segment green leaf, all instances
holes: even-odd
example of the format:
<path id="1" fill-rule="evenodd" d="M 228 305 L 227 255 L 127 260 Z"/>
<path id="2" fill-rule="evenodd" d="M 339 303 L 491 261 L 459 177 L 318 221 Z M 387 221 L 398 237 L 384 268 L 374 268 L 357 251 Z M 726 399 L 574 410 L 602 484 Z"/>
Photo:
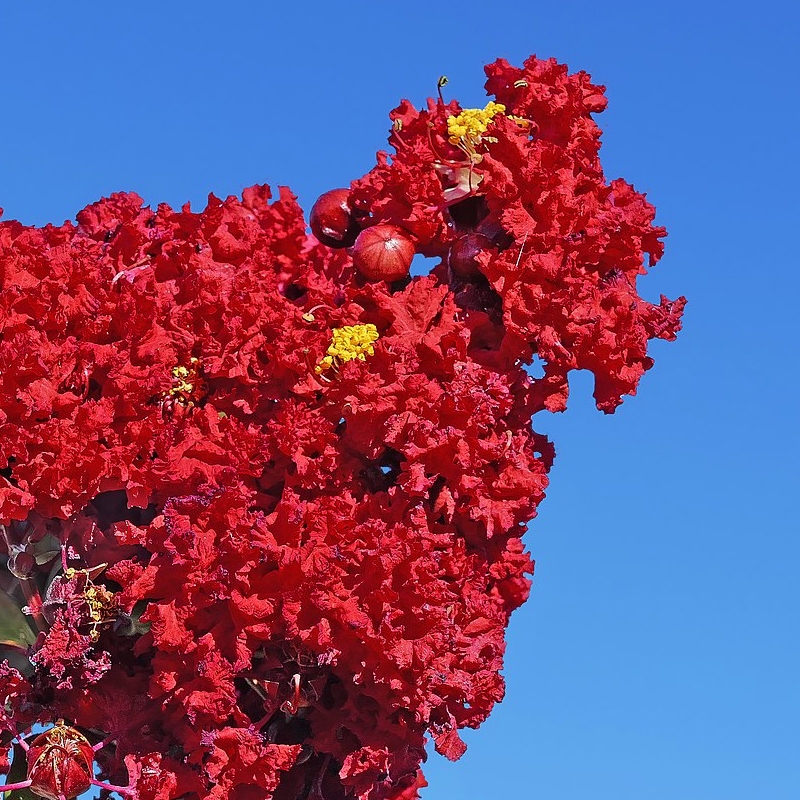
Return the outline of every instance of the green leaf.
<path id="1" fill-rule="evenodd" d="M 27 648 L 23 650 L 16 645 L 12 645 L 0 643 L 0 663 L 7 661 L 10 666 L 20 672 L 26 678 L 30 678 L 34 672 L 34 668 L 27 655 Z"/>
<path id="2" fill-rule="evenodd" d="M 36 562 L 39 565 L 45 564 L 53 560 L 61 554 L 61 542 L 54 534 L 48 533 L 41 539 L 32 545 L 31 549 Z"/>
<path id="3" fill-rule="evenodd" d="M 34 644 L 36 640 L 36 635 L 31 628 L 26 617 L 16 602 L 5 592 L 0 591 L 0 644 L 7 644 L 22 647 Z"/>

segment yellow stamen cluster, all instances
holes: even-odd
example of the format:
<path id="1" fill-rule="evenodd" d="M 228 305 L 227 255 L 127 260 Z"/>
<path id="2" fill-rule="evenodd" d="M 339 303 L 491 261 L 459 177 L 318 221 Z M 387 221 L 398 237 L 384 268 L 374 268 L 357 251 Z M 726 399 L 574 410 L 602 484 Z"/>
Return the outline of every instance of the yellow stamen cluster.
<path id="1" fill-rule="evenodd" d="M 91 584 L 84 591 L 84 596 L 89 607 L 89 612 L 93 622 L 93 627 L 90 635 L 93 641 L 98 638 L 97 626 L 115 619 L 117 615 L 119 608 L 114 594 L 102 586 Z"/>
<path id="2" fill-rule="evenodd" d="M 364 361 L 367 355 L 374 355 L 374 349 L 372 343 L 377 340 L 379 336 L 376 326 L 371 323 L 336 328 L 332 330 L 332 340 L 324 357 L 316 367 L 316 374 L 322 373 L 326 369 L 334 368 L 344 362 L 357 359 Z"/>
<path id="3" fill-rule="evenodd" d="M 95 642 L 99 637 L 98 626 L 112 621 L 118 616 L 119 607 L 115 594 L 103 586 L 94 583 L 92 578 L 101 573 L 107 564 L 103 564 L 90 570 L 86 569 L 77 570 L 73 568 L 67 568 L 64 573 L 65 577 L 70 581 L 77 580 L 79 590 L 87 604 L 91 623 L 90 639 Z"/>
<path id="4" fill-rule="evenodd" d="M 165 392 L 164 396 L 171 396 L 178 402 L 184 405 L 188 405 L 201 399 L 206 392 L 207 387 L 200 373 L 201 367 L 198 358 L 192 357 L 188 366 L 181 365 L 172 368 L 172 374 L 174 383 L 173 387 Z"/>
<path id="5" fill-rule="evenodd" d="M 473 147 L 480 144 L 482 135 L 486 132 L 489 123 L 499 114 L 505 114 L 506 106 L 491 100 L 484 109 L 464 109 L 457 115 L 448 117 L 447 122 L 448 134 L 450 143 L 459 146 Z"/>

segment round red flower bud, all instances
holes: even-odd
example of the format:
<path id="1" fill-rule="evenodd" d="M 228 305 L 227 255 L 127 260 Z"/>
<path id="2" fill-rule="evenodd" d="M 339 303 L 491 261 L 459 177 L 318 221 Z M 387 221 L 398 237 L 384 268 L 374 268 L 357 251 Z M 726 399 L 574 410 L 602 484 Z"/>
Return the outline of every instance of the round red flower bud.
<path id="1" fill-rule="evenodd" d="M 391 225 L 379 224 L 366 229 L 359 234 L 351 251 L 354 265 L 360 273 L 370 280 L 396 281 L 408 275 L 414 254 L 414 246 L 410 239 L 397 228 Z"/>
<path id="2" fill-rule="evenodd" d="M 52 728 L 37 736 L 30 745 L 27 753 L 28 771 L 27 777 L 32 782 L 29 789 L 47 800 L 73 799 L 90 788 L 93 776 L 94 750 L 86 738 L 77 730 L 60 722 Z"/>
<path id="3" fill-rule="evenodd" d="M 463 278 L 468 278 L 481 274 L 476 259 L 479 253 L 492 247 L 492 241 L 486 236 L 479 233 L 469 233 L 454 241 L 448 253 L 448 264 L 454 275 Z"/>
<path id="4" fill-rule="evenodd" d="M 16 577 L 20 579 L 29 579 L 33 574 L 36 567 L 36 562 L 34 556 L 23 550 L 19 551 L 13 551 L 8 561 L 7 566 L 8 570 Z"/>
<path id="5" fill-rule="evenodd" d="M 313 234 L 321 243 L 329 247 L 338 248 L 349 247 L 354 243 L 359 231 L 359 227 L 356 222 L 349 204 L 350 190 L 342 188 L 331 190 L 321 195 L 312 207 L 310 215 L 310 226 Z"/>

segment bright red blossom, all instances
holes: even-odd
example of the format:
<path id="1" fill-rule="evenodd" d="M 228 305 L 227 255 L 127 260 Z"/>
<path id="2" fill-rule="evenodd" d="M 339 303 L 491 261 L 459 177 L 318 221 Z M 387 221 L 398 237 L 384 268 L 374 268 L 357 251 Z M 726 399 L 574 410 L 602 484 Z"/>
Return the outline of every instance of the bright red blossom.
<path id="1" fill-rule="evenodd" d="M 103 731 L 115 745 L 96 747 L 100 771 L 134 798 L 413 799 L 421 785 L 426 735 L 450 759 L 465 751 L 457 729 L 480 725 L 503 695 L 504 632 L 511 612 L 527 599 L 533 564 L 520 539 L 544 494 L 553 446 L 530 427 L 533 413 L 566 407 L 568 371 L 587 368 L 595 374 L 597 407 L 611 413 L 651 365 L 647 340 L 676 337 L 684 300 L 647 303 L 636 293 L 636 281 L 664 250 L 652 206 L 625 181 L 606 182 L 598 158 L 600 132 L 591 115 L 604 109 L 603 90 L 554 62 L 531 59 L 519 70 L 500 60 L 486 69 L 496 104 L 475 111 L 433 100 L 420 112 L 405 101 L 391 114 L 393 157 L 381 153 L 372 171 L 316 208 L 311 237 L 292 194 L 255 186 L 223 202 L 212 196 L 205 211 L 148 209 L 135 194 L 116 194 L 78 213 L 77 224 L 31 228 L 12 221 L 0 224 L 0 546 L 9 570 L 2 588 L 12 613 L 0 656 L 0 729 L 5 744 L 35 723 L 68 719 L 72 730 Z M 372 242 L 372 229 L 394 231 L 408 251 L 439 258 L 430 275 L 405 278 L 405 268 L 358 269 L 358 234 Z M 525 368 L 536 357 L 545 375 L 534 379 Z M 68 569 L 56 567 L 63 547 Z"/>

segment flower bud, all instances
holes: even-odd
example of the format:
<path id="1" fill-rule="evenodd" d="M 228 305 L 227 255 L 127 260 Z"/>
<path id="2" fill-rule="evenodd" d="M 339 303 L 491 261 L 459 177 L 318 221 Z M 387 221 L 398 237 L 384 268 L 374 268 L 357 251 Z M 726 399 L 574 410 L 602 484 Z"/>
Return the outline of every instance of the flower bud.
<path id="1" fill-rule="evenodd" d="M 52 728 L 37 736 L 30 745 L 27 753 L 28 769 L 28 778 L 31 782 L 30 790 L 48 800 L 73 799 L 90 788 L 93 776 L 94 750 L 86 738 L 77 730 L 60 722 Z"/>
<path id="2" fill-rule="evenodd" d="M 7 566 L 10 572 L 16 577 L 21 580 L 30 578 L 34 573 L 36 566 L 36 562 L 34 556 L 22 549 L 12 548 Z"/>
<path id="3" fill-rule="evenodd" d="M 448 253 L 448 264 L 454 275 L 464 279 L 478 275 L 480 272 L 476 258 L 481 252 L 492 247 L 492 242 L 488 237 L 478 233 L 469 233 L 454 241 Z"/>
<path id="4" fill-rule="evenodd" d="M 414 254 L 414 245 L 400 230 L 391 225 L 379 224 L 366 229 L 359 234 L 351 251 L 354 267 L 369 280 L 395 281 L 407 277 Z"/>
<path id="5" fill-rule="evenodd" d="M 310 215 L 310 226 L 313 234 L 322 244 L 334 248 L 349 247 L 354 243 L 359 231 L 348 202 L 350 193 L 348 189 L 341 188 L 331 190 L 321 195 L 312 207 Z"/>

